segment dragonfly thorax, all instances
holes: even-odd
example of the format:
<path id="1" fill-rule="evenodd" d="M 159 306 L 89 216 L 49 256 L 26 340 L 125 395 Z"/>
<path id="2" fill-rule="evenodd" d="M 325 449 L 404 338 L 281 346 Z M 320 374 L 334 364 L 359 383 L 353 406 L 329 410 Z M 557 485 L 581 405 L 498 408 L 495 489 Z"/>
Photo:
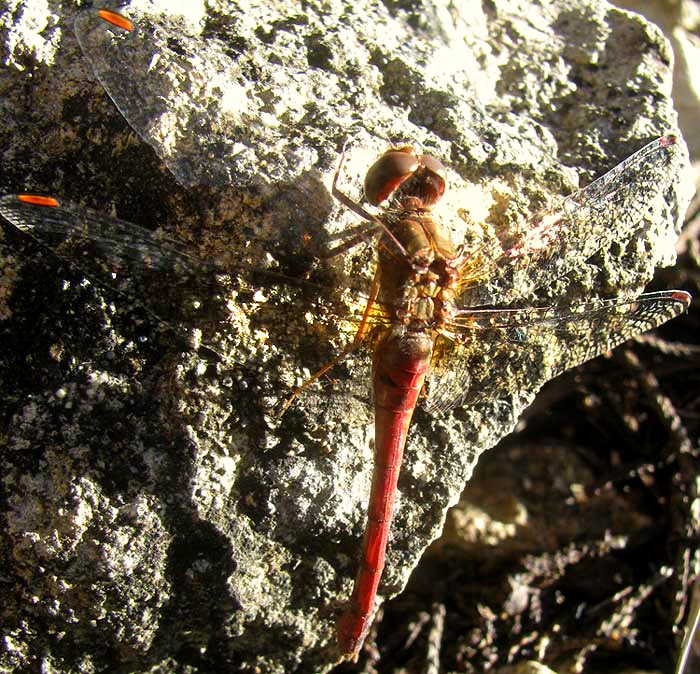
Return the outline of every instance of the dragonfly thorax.
<path id="1" fill-rule="evenodd" d="M 407 327 L 410 331 L 433 331 L 440 330 L 443 326 L 454 314 L 456 298 L 456 281 L 451 274 L 445 272 L 451 267 L 441 260 L 435 262 L 426 270 L 415 270 L 411 278 L 407 279 L 400 293 L 400 300 L 396 307 L 394 319 L 397 323 Z M 435 268 L 442 268 L 443 272 L 439 274 Z"/>

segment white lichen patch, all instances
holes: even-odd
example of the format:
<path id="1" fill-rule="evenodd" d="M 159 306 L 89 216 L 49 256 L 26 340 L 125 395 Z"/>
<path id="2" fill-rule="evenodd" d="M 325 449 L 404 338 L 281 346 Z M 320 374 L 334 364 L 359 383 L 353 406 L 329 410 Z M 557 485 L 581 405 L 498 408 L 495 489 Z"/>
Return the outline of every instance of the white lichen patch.
<path id="1" fill-rule="evenodd" d="M 7 43 L 8 55 L 5 61 L 5 65 L 14 67 L 23 71 L 22 56 L 31 54 L 37 62 L 52 66 L 63 33 L 58 25 L 58 17 L 51 13 L 49 0 L 33 0 L 29 2 L 23 2 L 19 0 L 10 0 L 6 5 L 4 11 L 0 13 L 0 27 L 7 36 Z"/>

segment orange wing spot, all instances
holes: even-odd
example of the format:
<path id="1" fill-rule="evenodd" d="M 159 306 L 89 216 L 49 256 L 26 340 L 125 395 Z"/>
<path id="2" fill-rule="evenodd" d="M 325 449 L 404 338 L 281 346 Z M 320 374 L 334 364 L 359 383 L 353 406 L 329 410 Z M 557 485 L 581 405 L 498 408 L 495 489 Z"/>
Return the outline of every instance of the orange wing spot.
<path id="1" fill-rule="evenodd" d="M 122 15 L 116 12 L 104 9 L 102 9 L 97 12 L 101 19 L 117 27 L 129 32 L 133 31 L 133 22 Z"/>
<path id="2" fill-rule="evenodd" d="M 691 303 L 692 297 L 689 292 L 681 291 L 672 291 L 672 298 L 676 301 L 680 302 L 687 306 Z"/>
<path id="3" fill-rule="evenodd" d="M 17 196 L 19 202 L 27 204 L 55 208 L 59 206 L 59 202 L 55 198 L 38 195 L 26 194 L 21 194 Z"/>
<path id="4" fill-rule="evenodd" d="M 677 136 L 673 134 L 669 134 L 664 136 L 660 139 L 660 145 L 663 147 L 669 147 L 677 143 Z"/>

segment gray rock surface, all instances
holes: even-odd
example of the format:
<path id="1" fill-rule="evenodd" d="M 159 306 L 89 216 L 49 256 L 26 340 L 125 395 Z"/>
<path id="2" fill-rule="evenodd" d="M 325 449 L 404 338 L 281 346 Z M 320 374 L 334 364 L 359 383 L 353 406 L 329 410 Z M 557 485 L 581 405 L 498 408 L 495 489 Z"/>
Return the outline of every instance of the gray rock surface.
<path id="1" fill-rule="evenodd" d="M 671 44 L 674 55 L 673 85 L 672 94 L 674 105 L 678 113 L 678 122 L 689 148 L 691 158 L 695 165 L 700 154 L 700 131 L 697 124 L 700 108 L 700 5 L 692 0 L 619 0 L 615 4 L 626 9 L 639 13 L 661 28 Z"/>
<path id="2" fill-rule="evenodd" d="M 354 323 L 334 318 L 356 306 L 342 287 L 368 288 L 373 251 L 361 248 L 312 265 L 308 239 L 325 246 L 357 219 L 332 201 L 328 190 L 341 145 L 349 142 L 342 190 L 358 197 L 364 170 L 389 141 L 419 143 L 450 166 L 451 192 L 441 212 L 454 235 L 465 238 L 477 223 L 524 229 L 533 211 L 587 183 L 661 133 L 674 130 L 668 46 L 658 29 L 603 2 L 527 4 L 499 0 L 484 4 L 264 3 L 211 3 L 201 24 L 155 17 L 156 41 L 174 50 L 157 65 L 158 97 L 174 100 L 149 133 L 165 163 L 124 122 L 82 56 L 71 27 L 76 12 L 60 3 L 26 1 L 3 15 L 2 192 L 46 191 L 184 240 L 202 264 L 199 311 L 172 277 L 148 278 L 145 291 L 127 277 L 122 294 L 83 280 L 83 272 L 5 227 L 0 250 L 3 520 L 2 670 L 100 671 L 121 665 L 130 671 L 162 670 L 297 672 L 324 671 L 334 660 L 334 620 L 351 590 L 371 473 L 370 352 L 359 352 L 298 400 L 279 422 L 269 406 L 347 343 Z M 439 418 L 418 411 L 409 440 L 382 595 L 399 592 L 424 549 L 441 531 L 447 507 L 456 501 L 479 453 L 508 433 L 547 375 L 535 373 L 527 390 Z M 578 300 L 638 292 L 659 264 L 672 264 L 674 234 L 689 194 L 677 177 L 685 161 L 680 155 L 645 201 L 654 224 L 584 260 L 569 251 L 565 276 L 540 289 L 503 290 L 505 297 Z M 189 126 L 225 143 L 192 145 L 178 129 Z M 178 52 L 199 63 L 194 78 L 168 61 Z M 220 76 L 235 93 L 234 103 L 218 103 Z M 218 351 L 189 348 L 182 336 Z M 312 285 L 283 282 L 306 275 Z M 157 319 L 132 300 L 139 295 Z M 188 186 L 179 187 L 165 164 Z"/>

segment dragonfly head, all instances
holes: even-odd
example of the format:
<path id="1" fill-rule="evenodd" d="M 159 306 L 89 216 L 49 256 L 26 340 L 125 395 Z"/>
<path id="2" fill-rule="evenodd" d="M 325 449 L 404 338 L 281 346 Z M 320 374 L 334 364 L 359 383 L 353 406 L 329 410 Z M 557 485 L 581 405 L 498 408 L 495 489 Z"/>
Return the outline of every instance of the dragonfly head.
<path id="1" fill-rule="evenodd" d="M 371 166 L 366 175 L 364 185 L 365 196 L 368 202 L 375 206 L 392 197 L 403 203 L 417 200 L 420 208 L 430 208 L 443 196 L 446 186 L 446 170 L 438 160 L 429 155 L 419 155 L 411 145 L 398 148 L 392 148 L 387 151 Z"/>

